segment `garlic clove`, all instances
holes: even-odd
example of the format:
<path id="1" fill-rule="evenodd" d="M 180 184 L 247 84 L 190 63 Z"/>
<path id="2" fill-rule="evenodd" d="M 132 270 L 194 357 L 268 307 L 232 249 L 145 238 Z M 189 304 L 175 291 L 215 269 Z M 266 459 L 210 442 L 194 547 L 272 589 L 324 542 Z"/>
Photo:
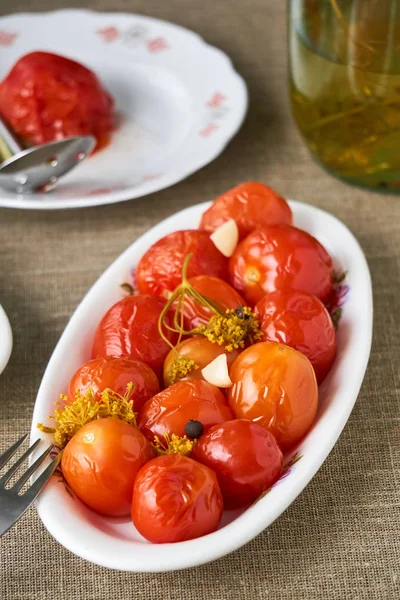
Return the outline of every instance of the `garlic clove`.
<path id="1" fill-rule="evenodd" d="M 231 386 L 232 382 L 229 376 L 227 361 L 227 357 L 225 352 L 217 357 L 205 367 L 203 368 L 201 372 L 204 379 L 211 384 L 221 388 L 227 388 Z"/>
<path id="2" fill-rule="evenodd" d="M 210 237 L 214 244 L 221 253 L 226 257 L 231 257 L 235 250 L 239 240 L 239 231 L 236 223 L 234 219 L 229 219 L 220 226 L 212 233 Z"/>

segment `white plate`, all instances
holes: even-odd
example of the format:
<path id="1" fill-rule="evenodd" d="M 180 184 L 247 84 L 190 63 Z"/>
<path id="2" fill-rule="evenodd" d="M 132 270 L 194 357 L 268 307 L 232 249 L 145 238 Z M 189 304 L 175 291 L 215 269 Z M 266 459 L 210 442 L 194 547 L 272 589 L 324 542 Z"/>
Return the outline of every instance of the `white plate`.
<path id="1" fill-rule="evenodd" d="M 11 354 L 13 342 L 12 332 L 9 320 L 2 306 L 0 304 L 0 375 L 8 363 Z"/>
<path id="2" fill-rule="evenodd" d="M 109 146 L 86 161 L 62 180 L 54 192 L 21 197 L 0 190 L 0 206 L 31 209 L 56 209 L 99 205 L 140 197 L 167 187 L 185 178 L 217 157 L 240 127 L 247 109 L 247 91 L 244 81 L 235 71 L 230 60 L 222 51 L 209 45 L 197 34 L 173 24 L 134 14 L 114 13 L 99 13 L 83 10 L 65 10 L 47 13 L 23 13 L 0 18 L 0 81 L 22 55 L 35 50 L 44 50 L 60 54 L 79 61 L 94 71 L 112 94 L 122 121 Z"/>
<path id="3" fill-rule="evenodd" d="M 301 455 L 300 460 L 288 467 L 285 474 L 267 495 L 241 514 L 225 512 L 223 519 L 223 526 L 218 531 L 198 539 L 174 544 L 154 545 L 147 542 L 139 535 L 129 520 L 117 520 L 99 516 L 68 495 L 63 485 L 54 480 L 49 483 L 37 503 L 38 512 L 45 526 L 58 541 L 74 553 L 97 564 L 116 569 L 139 572 L 165 571 L 195 566 L 215 559 L 236 549 L 256 536 L 284 511 L 305 487 L 324 461 L 341 433 L 356 400 L 364 375 L 370 351 L 372 328 L 372 294 L 370 276 L 364 256 L 357 242 L 349 230 L 337 219 L 325 212 L 304 204 L 291 202 L 295 224 L 316 236 L 333 255 L 337 269 L 347 271 L 346 284 L 342 289 L 342 299 L 345 303 L 337 337 L 338 349 L 337 358 L 331 371 L 320 389 L 320 406 L 315 424 L 298 448 L 285 459 L 290 464 Z M 184 210 L 166 219 L 141 237 L 122 254 L 97 281 L 74 313 L 51 358 L 43 378 L 35 405 L 31 434 L 32 440 L 40 436 L 35 426 L 53 412 L 55 400 L 60 392 L 66 391 L 71 374 L 90 357 L 90 350 L 95 329 L 102 316 L 111 305 L 122 297 L 121 283 L 130 280 L 132 271 L 141 256 L 156 240 L 175 230 L 197 227 L 202 213 L 210 204 L 205 203 Z"/>

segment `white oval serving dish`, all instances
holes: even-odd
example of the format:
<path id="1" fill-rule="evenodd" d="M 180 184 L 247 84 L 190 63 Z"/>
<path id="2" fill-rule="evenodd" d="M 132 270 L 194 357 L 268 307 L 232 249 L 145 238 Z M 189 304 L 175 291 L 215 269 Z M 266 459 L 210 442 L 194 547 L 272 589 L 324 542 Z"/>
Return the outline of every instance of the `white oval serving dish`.
<path id="1" fill-rule="evenodd" d="M 331 215 L 306 204 L 291 202 L 295 225 L 314 235 L 327 247 L 334 259 L 336 268 L 347 273 L 341 296 L 343 312 L 338 331 L 338 352 L 334 366 L 320 389 L 320 404 L 317 418 L 311 430 L 298 447 L 286 457 L 287 467 L 283 476 L 267 494 L 242 513 L 225 512 L 220 529 L 212 534 L 194 540 L 172 544 L 153 545 L 149 543 L 138 534 L 129 519 L 117 520 L 97 515 L 68 494 L 63 484 L 54 477 L 37 501 L 37 508 L 44 525 L 59 542 L 75 554 L 97 564 L 114 569 L 138 572 L 160 572 L 196 566 L 218 558 L 236 549 L 252 539 L 275 520 L 293 501 L 306 486 L 325 460 L 338 438 L 353 408 L 365 373 L 370 351 L 372 332 L 372 291 L 368 266 L 358 243 L 347 227 Z M 144 252 L 158 239 L 175 230 L 197 227 L 202 213 L 210 204 L 204 203 L 184 210 L 166 219 L 139 238 L 108 268 L 91 289 L 76 310 L 59 341 L 45 372 L 35 404 L 31 434 L 32 440 L 44 435 L 36 429 L 36 424 L 45 420 L 52 413 L 60 392 L 65 392 L 71 375 L 84 362 L 89 359 L 93 335 L 98 322 L 106 310 L 124 295 L 119 284 L 131 280 L 132 270 Z"/>

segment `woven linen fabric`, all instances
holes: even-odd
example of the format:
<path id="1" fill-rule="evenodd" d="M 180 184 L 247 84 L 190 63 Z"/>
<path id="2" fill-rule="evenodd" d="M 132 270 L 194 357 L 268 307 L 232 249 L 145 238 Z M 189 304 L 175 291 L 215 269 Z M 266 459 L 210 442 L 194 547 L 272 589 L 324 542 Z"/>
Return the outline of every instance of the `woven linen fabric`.
<path id="1" fill-rule="evenodd" d="M 281 517 L 253 541 L 237 551 L 210 564 L 189 570 L 162 574 L 136 574 L 106 570 L 74 556 L 49 536 L 32 507 L 14 528 L 0 540 L 0 600 L 247 600 L 400 599 L 400 416 L 398 372 L 400 351 L 399 308 L 400 237 L 400 199 L 351 188 L 332 178 L 312 162 L 291 118 L 287 92 L 287 63 L 284 1 L 268 0 L 86 0 L 85 8 L 137 12 L 172 21 L 197 31 L 203 38 L 227 52 L 249 85 L 250 109 L 243 128 L 217 160 L 178 185 L 143 199 L 88 209 L 54 212 L 0 209 L 0 300 L 9 315 L 15 337 L 12 359 L 0 379 L 0 452 L 29 428 L 35 395 L 51 353 L 75 306 L 104 269 L 133 241 L 155 223 L 182 208 L 211 198 L 244 180 L 263 180 L 287 197 L 301 200 L 332 212 L 352 229 L 364 249 L 371 271 L 374 289 L 374 338 L 369 366 L 356 406 L 338 443 L 312 482 Z M 63 0 L 0 0 L 0 13 L 82 6 L 82 2 Z"/>

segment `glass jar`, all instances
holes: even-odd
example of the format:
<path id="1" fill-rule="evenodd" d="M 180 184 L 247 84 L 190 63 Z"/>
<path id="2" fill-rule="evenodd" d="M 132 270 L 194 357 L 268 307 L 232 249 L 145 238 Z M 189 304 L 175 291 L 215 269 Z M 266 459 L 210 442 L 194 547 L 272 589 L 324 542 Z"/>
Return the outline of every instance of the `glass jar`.
<path id="1" fill-rule="evenodd" d="M 314 158 L 334 175 L 349 183 L 383 191 L 400 192 L 400 0 L 288 0 L 288 20 L 290 78 L 290 95 L 294 118 Z"/>

